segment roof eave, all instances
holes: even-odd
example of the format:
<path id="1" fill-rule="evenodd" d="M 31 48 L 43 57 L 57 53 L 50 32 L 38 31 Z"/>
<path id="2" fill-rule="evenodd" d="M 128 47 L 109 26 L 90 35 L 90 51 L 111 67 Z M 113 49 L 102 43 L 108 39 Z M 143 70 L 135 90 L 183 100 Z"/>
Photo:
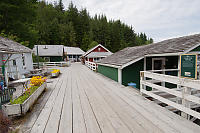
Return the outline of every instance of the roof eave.
<path id="1" fill-rule="evenodd" d="M 182 52 L 178 52 L 176 53 L 170 53 L 156 54 L 150 54 L 144 56 L 146 57 L 159 56 L 176 56 L 184 53 Z"/>
<path id="2" fill-rule="evenodd" d="M 99 65 L 111 67 L 116 68 L 120 68 L 120 66 L 110 64 L 102 63 L 96 63 Z"/>
<path id="3" fill-rule="evenodd" d="M 179 53 L 170 53 L 158 54 L 154 54 L 146 55 L 144 56 L 131 61 L 121 66 L 121 70 L 122 69 L 140 60 L 144 58 L 145 57 L 159 56 L 179 56 L 179 55 L 184 53 L 181 52 L 177 52 Z"/>
<path id="4" fill-rule="evenodd" d="M 140 60 L 144 58 L 144 56 L 139 58 L 138 58 L 127 63 L 122 65 L 120 68 L 121 69 L 122 69 Z"/>
<path id="5" fill-rule="evenodd" d="M 185 54 L 191 51 L 199 46 L 200 46 L 200 43 L 196 45 L 187 50 L 182 53 L 183 54 Z"/>

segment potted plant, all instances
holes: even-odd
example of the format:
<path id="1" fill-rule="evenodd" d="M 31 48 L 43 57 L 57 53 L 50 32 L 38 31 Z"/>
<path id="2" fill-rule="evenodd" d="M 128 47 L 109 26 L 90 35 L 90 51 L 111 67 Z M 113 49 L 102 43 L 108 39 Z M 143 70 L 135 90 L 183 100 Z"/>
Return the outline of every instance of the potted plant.
<path id="1" fill-rule="evenodd" d="M 60 70 L 58 69 L 53 69 L 53 71 L 51 73 L 51 77 L 58 77 L 60 73 Z"/>
<path id="2" fill-rule="evenodd" d="M 28 88 L 24 88 L 24 93 L 20 96 L 15 99 L 12 99 L 11 98 L 10 103 L 3 105 L 2 108 L 3 112 L 8 116 L 19 116 L 26 113 L 38 98 L 47 86 L 46 81 L 46 77 L 42 78 L 44 77 L 39 76 L 35 76 L 30 79 L 30 84 L 26 87 Z"/>

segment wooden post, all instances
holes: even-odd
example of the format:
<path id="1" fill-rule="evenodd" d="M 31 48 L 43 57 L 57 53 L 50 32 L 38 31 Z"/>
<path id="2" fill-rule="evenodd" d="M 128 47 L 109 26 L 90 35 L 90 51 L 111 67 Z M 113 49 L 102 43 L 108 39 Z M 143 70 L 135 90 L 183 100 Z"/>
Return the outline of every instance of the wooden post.
<path id="1" fill-rule="evenodd" d="M 143 95 L 142 93 L 142 89 L 146 89 L 145 90 L 147 89 L 145 88 L 146 86 L 144 88 L 144 84 L 143 86 L 142 82 L 144 79 L 144 72 L 140 72 L 140 94 Z"/>
<path id="2" fill-rule="evenodd" d="M 191 88 L 185 87 L 183 87 L 182 94 L 182 105 L 186 106 L 184 107 L 190 108 L 190 102 L 189 101 L 185 99 L 185 95 L 189 94 L 190 96 L 191 92 Z M 183 112 L 181 112 L 181 116 L 189 120 L 190 119 L 190 115 L 187 114 Z"/>
<path id="3" fill-rule="evenodd" d="M 144 71 L 146 71 L 146 56 L 144 56 Z M 146 80 L 146 77 L 142 77 L 145 79 L 142 80 Z M 144 86 L 145 91 L 146 90 L 146 86 Z"/>
<path id="4" fill-rule="evenodd" d="M 122 69 L 120 68 L 118 68 L 118 83 L 121 84 L 122 84 Z"/>

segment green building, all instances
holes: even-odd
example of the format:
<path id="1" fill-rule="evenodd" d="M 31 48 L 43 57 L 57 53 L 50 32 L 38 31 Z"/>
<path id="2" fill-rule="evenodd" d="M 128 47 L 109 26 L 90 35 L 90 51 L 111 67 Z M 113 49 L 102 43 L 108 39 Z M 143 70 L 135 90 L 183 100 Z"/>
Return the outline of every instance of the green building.
<path id="1" fill-rule="evenodd" d="M 43 58 L 48 61 L 51 62 L 59 62 L 64 60 L 64 46 L 62 45 L 35 45 L 33 49 L 35 55 L 38 55 L 39 57 Z"/>
<path id="2" fill-rule="evenodd" d="M 194 53 L 199 55 L 200 53 L 200 34 L 195 34 L 197 35 L 183 36 L 185 37 L 175 38 L 147 45 L 132 47 L 128 47 L 109 56 L 101 60 L 98 64 L 98 72 L 104 75 L 105 76 L 110 78 L 126 86 L 127 86 L 129 82 L 136 83 L 136 88 L 140 89 L 140 71 L 156 71 L 159 73 L 170 75 L 178 76 L 179 72 L 179 65 L 180 61 L 179 58 L 181 54 Z M 169 86 L 171 85 L 167 85 L 165 86 Z M 167 70 L 169 71 L 164 71 Z"/>

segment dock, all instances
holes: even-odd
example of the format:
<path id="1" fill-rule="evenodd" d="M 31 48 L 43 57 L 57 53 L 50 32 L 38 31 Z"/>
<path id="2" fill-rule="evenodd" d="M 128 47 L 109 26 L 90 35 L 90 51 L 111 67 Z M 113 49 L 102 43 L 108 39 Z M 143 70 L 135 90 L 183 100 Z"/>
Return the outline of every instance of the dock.
<path id="1" fill-rule="evenodd" d="M 61 75 L 55 79 L 51 79 L 52 82 L 48 84 L 47 90 L 42 99 L 38 101 L 37 109 L 33 109 L 30 118 L 24 124 L 22 128 L 23 132 L 40 133 L 151 133 L 155 132 L 158 133 L 200 133 L 200 126 L 199 126 L 184 118 L 162 107 L 140 95 L 138 91 L 132 88 L 121 85 L 97 73 L 92 71 L 85 66 L 79 63 L 74 63 L 69 67 L 65 67 L 61 68 Z"/>

